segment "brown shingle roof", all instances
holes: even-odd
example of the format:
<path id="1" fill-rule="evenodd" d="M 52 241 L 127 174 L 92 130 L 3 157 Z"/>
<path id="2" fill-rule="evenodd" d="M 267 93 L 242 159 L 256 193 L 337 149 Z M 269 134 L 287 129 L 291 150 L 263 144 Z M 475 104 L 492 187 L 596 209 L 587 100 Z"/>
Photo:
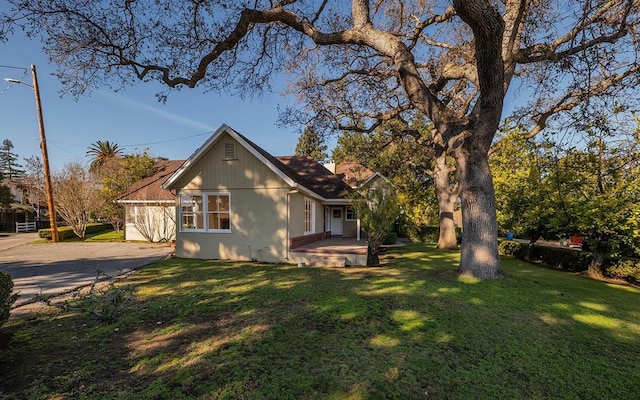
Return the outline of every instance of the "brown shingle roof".
<path id="1" fill-rule="evenodd" d="M 175 195 L 168 190 L 162 189 L 162 184 L 183 164 L 184 160 L 165 160 L 157 162 L 151 174 L 131 185 L 124 194 L 118 197 L 115 201 L 128 201 L 137 200 L 149 202 L 158 201 L 171 201 L 175 200 Z"/>
<path id="2" fill-rule="evenodd" d="M 336 165 L 336 174 L 345 182 L 352 187 L 356 187 L 361 185 L 374 175 L 374 172 L 369 169 L 361 164 L 353 161 L 345 161 Z"/>
<path id="3" fill-rule="evenodd" d="M 295 182 L 311 190 L 326 199 L 343 199 L 353 190 L 336 175 L 327 170 L 323 165 L 312 158 L 308 156 L 273 156 L 240 133 L 235 132 L 245 141 L 276 167 Z"/>
<path id="4" fill-rule="evenodd" d="M 275 158 L 296 173 L 299 183 L 325 198 L 330 199 L 338 199 L 345 198 L 348 194 L 352 192 L 351 188 L 335 174 L 332 173 L 321 164 L 309 156 L 279 156 Z"/>

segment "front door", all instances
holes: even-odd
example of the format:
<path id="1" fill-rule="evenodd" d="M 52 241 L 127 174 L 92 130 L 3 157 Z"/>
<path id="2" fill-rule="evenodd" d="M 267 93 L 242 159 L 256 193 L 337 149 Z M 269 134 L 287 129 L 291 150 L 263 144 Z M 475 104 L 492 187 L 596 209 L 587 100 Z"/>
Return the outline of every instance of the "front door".
<path id="1" fill-rule="evenodd" d="M 330 230 L 332 235 L 343 235 L 343 208 L 331 208 L 331 226 Z"/>

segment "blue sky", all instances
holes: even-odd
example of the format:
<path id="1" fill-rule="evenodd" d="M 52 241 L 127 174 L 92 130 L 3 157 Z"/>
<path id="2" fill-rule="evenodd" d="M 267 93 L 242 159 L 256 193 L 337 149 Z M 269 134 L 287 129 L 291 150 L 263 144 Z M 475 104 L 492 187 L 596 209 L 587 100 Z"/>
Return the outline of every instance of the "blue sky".
<path id="1" fill-rule="evenodd" d="M 40 156 L 39 137 L 33 89 L 28 86 L 8 83 L 3 78 L 14 78 L 31 84 L 30 64 L 36 64 L 51 168 L 55 172 L 71 161 L 89 162 L 84 153 L 89 145 L 99 140 L 108 140 L 124 147 L 126 154 L 148 148 L 151 155 L 183 160 L 192 154 L 221 124 L 226 123 L 274 155 L 292 155 L 301 129 L 280 128 L 276 126 L 277 106 L 291 105 L 292 100 L 279 94 L 283 87 L 282 77 L 273 86 L 274 93 L 267 93 L 262 98 L 245 99 L 203 92 L 199 89 L 185 89 L 170 94 L 166 103 L 159 103 L 154 95 L 165 88 L 158 84 L 136 83 L 117 93 L 105 87 L 77 100 L 68 95 L 60 96 L 62 86 L 52 74 L 56 68 L 49 63 L 40 42 L 28 39 L 18 32 L 5 43 L 0 43 L 0 66 L 22 67 L 26 70 L 0 67 L 0 140 L 10 139 L 14 146 L 13 151 L 22 158 L 34 155 Z"/>

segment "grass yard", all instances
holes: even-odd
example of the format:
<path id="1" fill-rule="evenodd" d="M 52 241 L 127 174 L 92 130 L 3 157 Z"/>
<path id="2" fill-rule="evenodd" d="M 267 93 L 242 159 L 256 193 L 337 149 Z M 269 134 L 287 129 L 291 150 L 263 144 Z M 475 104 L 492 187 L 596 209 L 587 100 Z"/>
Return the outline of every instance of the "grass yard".
<path id="1" fill-rule="evenodd" d="M 15 317 L 0 329 L 0 399 L 494 399 L 633 399 L 640 394 L 640 289 L 604 283 L 506 258 L 507 279 L 481 282 L 457 277 L 455 270 L 459 253 L 432 249 L 424 245 L 410 245 L 387 254 L 384 267 L 331 269 L 259 264 L 228 264 L 210 261 L 171 259 L 151 265 L 124 282 L 137 290 L 136 302 L 113 324 L 102 324 L 86 314 L 53 312 Z"/>

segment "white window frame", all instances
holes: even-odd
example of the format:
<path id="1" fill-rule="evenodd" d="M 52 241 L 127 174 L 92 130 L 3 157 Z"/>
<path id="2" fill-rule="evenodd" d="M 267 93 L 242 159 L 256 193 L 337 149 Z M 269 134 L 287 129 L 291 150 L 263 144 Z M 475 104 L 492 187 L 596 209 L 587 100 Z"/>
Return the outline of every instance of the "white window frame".
<path id="1" fill-rule="evenodd" d="M 231 233 L 231 217 L 232 213 L 231 198 L 231 194 L 228 192 L 190 192 L 186 193 L 181 193 L 179 197 L 179 209 L 180 213 L 179 218 L 179 228 L 180 232 L 195 232 L 218 233 Z M 209 198 L 215 196 L 227 196 L 228 200 L 229 208 L 228 212 L 229 216 L 229 229 L 209 229 L 209 220 L 212 215 L 219 215 L 222 213 L 218 211 L 208 211 L 208 204 Z M 185 228 L 183 221 L 184 216 L 183 199 L 189 198 L 193 198 L 193 196 L 197 196 L 202 197 L 202 209 L 193 212 L 194 216 L 201 214 L 202 216 L 202 227 L 192 228 Z"/>
<path id="2" fill-rule="evenodd" d="M 303 235 L 314 234 L 315 232 L 316 212 L 316 202 L 308 198 L 304 198 L 303 223 L 304 224 L 303 231 Z"/>
<path id="3" fill-rule="evenodd" d="M 352 206 L 347 206 L 345 210 L 345 221 L 356 221 L 358 220 L 356 211 L 355 210 Z M 350 213 L 352 217 L 352 218 L 349 217 Z"/>

